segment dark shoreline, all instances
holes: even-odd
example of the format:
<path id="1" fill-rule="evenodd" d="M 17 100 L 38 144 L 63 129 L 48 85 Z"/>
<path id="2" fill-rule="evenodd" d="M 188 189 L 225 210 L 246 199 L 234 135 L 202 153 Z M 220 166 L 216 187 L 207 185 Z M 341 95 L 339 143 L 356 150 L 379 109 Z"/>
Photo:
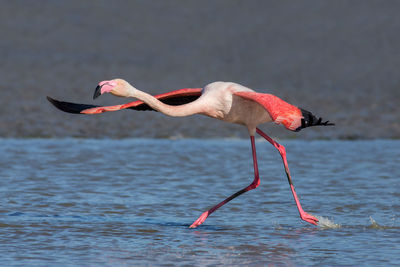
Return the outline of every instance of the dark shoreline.
<path id="1" fill-rule="evenodd" d="M 114 1 L 112 5 L 105 1 L 87 2 L 74 1 L 62 2 L 44 1 L 26 2 L 10 1 L 2 4 L 0 12 L 0 29 L 4 37 L 0 41 L 0 137 L 25 137 L 48 136 L 53 137 L 128 138 L 135 137 L 166 138 L 177 136 L 200 138 L 226 137 L 247 138 L 247 131 L 242 127 L 214 121 L 204 117 L 170 118 L 156 113 L 124 111 L 90 117 L 68 115 L 57 110 L 45 100 L 47 95 L 62 100 L 80 103 L 107 105 L 132 101 L 107 96 L 95 101 L 91 99 L 94 89 L 99 81 L 119 77 L 124 78 L 140 89 L 155 94 L 186 87 L 200 87 L 217 80 L 237 82 L 260 92 L 271 93 L 293 104 L 311 111 L 322 118 L 336 123 L 336 127 L 313 129 L 294 134 L 276 125 L 261 126 L 271 135 L 282 138 L 317 139 L 400 139 L 400 77 L 398 70 L 400 59 L 400 15 L 400 2 L 396 1 L 305 1 L 287 2 L 253 1 L 187 1 L 183 6 L 179 0 L 155 3 L 139 1 Z"/>

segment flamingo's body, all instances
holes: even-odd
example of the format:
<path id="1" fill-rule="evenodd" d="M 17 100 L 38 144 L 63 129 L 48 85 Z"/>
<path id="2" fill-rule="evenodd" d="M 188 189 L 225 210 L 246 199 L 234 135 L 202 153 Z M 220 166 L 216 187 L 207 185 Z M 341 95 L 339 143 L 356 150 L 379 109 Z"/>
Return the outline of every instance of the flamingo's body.
<path id="1" fill-rule="evenodd" d="M 170 116 L 187 116 L 195 114 L 201 114 L 224 121 L 243 125 L 247 127 L 251 141 L 255 177 L 252 183 L 202 214 L 190 227 L 194 228 L 203 223 L 210 214 L 229 201 L 243 193 L 256 188 L 260 182 L 258 170 L 254 137 L 256 132 L 277 148 L 282 158 L 289 183 L 297 206 L 302 219 L 316 225 L 319 220 L 303 211 L 293 186 L 287 162 L 285 148 L 257 128 L 259 124 L 271 122 L 282 124 L 289 130 L 298 131 L 305 127 L 321 125 L 334 125 L 328 122 L 322 122 L 321 118 L 317 118 L 309 112 L 298 108 L 273 95 L 258 93 L 239 84 L 227 82 L 214 82 L 202 88 L 192 88 L 182 89 L 156 96 L 152 96 L 133 87 L 126 81 L 119 79 L 114 80 L 100 82 L 95 92 L 94 98 L 104 93 L 111 93 L 117 96 L 126 97 L 134 97 L 141 100 L 121 105 L 101 107 L 97 106 L 71 103 L 58 101 L 48 97 L 48 100 L 58 108 L 68 113 L 94 114 L 124 109 L 145 110 L 155 110 Z"/>

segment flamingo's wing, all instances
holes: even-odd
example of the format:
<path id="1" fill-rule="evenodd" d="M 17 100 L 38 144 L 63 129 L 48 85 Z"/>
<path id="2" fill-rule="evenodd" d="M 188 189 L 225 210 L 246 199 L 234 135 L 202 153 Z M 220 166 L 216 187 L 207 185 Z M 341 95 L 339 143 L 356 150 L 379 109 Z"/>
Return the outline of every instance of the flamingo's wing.
<path id="1" fill-rule="evenodd" d="M 145 103 L 141 101 L 135 101 L 124 104 L 111 106 L 98 106 L 85 104 L 81 104 L 59 101 L 49 97 L 47 97 L 48 101 L 52 103 L 56 107 L 61 110 L 65 112 L 77 114 L 96 114 L 111 111 L 115 111 L 123 109 L 130 109 L 143 111 L 146 110 L 155 110 Z M 154 96 L 162 102 L 169 105 L 180 105 L 188 103 L 193 101 L 200 97 L 202 88 L 185 88 L 162 94 Z"/>
<path id="2" fill-rule="evenodd" d="M 254 92 L 240 91 L 242 92 L 236 92 L 233 94 L 248 100 L 251 100 L 256 102 L 263 106 L 270 116 L 275 123 L 284 125 L 288 130 L 295 131 L 299 131 L 304 128 L 312 126 L 322 126 L 335 125 L 332 123 L 328 123 L 330 121 L 322 122 L 322 118 L 317 118 L 310 112 L 306 110 L 302 109 L 290 104 L 275 96 L 271 94 L 266 94 Z"/>

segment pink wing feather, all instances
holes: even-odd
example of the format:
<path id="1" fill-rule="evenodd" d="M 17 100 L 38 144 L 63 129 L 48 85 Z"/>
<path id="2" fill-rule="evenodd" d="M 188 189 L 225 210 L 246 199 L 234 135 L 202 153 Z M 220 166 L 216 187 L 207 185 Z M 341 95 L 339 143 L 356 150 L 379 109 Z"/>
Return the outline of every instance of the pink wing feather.
<path id="1" fill-rule="evenodd" d="M 146 110 L 154 110 L 149 106 L 145 103 L 141 101 L 135 101 L 124 104 L 119 105 L 107 106 L 98 106 L 85 104 L 81 104 L 59 101 L 49 97 L 46 98 L 56 107 L 61 110 L 65 112 L 77 114 L 96 114 L 111 111 L 115 111 L 123 109 Z M 201 94 L 202 88 L 185 88 L 162 94 L 157 95 L 154 97 L 165 103 L 171 105 L 180 105 L 188 103 L 193 101 L 197 99 Z"/>
<path id="2" fill-rule="evenodd" d="M 156 98 L 164 102 L 169 99 L 171 100 L 175 100 L 176 104 L 182 104 L 188 101 L 179 101 L 183 98 L 193 96 L 200 96 L 201 94 L 202 88 L 185 88 L 161 94 L 153 96 Z M 129 103 L 111 106 L 105 106 L 86 109 L 81 111 L 80 113 L 85 114 L 94 114 L 106 112 L 111 111 L 115 111 L 123 109 L 132 108 L 137 107 L 141 105 L 148 105 L 139 100 L 137 101 L 129 102 Z M 150 111 L 153 109 L 149 107 Z"/>
<path id="3" fill-rule="evenodd" d="M 297 131 L 301 129 L 303 116 L 301 110 L 297 107 L 288 103 L 277 97 L 271 94 L 267 94 L 252 92 L 240 91 L 242 92 L 235 92 L 234 94 L 241 97 L 245 99 L 251 100 L 256 102 L 263 106 L 270 116 L 275 123 L 284 125 L 288 129 L 293 131 Z"/>

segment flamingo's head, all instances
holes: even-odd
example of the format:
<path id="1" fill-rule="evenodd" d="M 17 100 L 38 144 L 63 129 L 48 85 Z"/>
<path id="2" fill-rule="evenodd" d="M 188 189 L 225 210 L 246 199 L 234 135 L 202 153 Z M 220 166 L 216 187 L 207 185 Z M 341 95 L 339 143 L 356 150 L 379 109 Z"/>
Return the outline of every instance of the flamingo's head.
<path id="1" fill-rule="evenodd" d="M 93 98 L 94 99 L 101 95 L 105 93 L 110 93 L 116 96 L 123 97 L 127 97 L 132 96 L 132 91 L 134 88 L 126 81 L 122 79 L 115 79 L 111 80 L 101 81 L 96 88 L 94 93 Z"/>

